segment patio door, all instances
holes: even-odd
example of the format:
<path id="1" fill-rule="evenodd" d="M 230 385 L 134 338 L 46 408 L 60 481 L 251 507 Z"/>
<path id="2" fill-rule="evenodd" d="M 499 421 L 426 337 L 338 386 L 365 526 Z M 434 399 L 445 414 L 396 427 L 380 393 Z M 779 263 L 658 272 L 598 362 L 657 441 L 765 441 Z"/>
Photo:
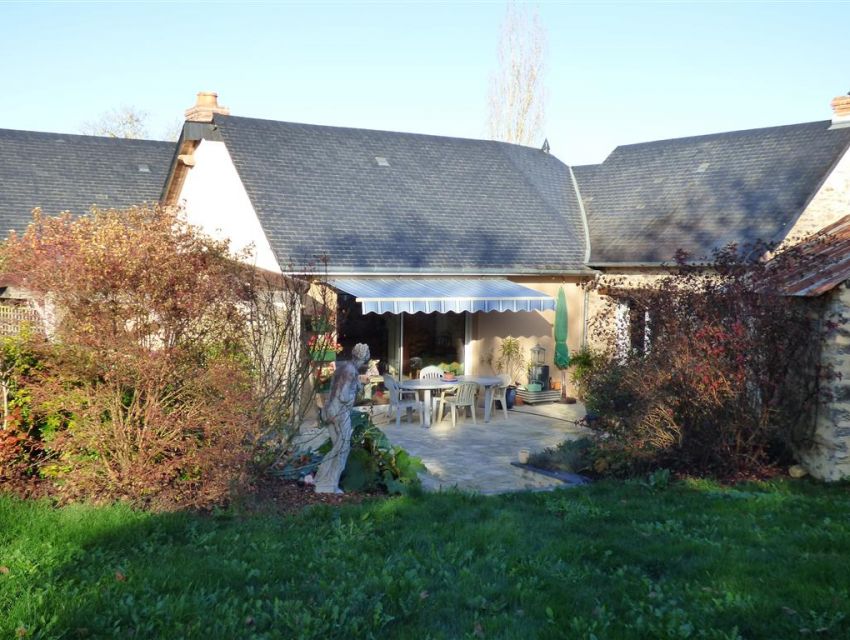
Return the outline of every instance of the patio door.
<path id="1" fill-rule="evenodd" d="M 426 366 L 437 365 L 452 365 L 463 374 L 468 350 L 468 313 L 406 313 L 394 314 L 388 317 L 387 330 L 388 350 L 389 354 L 388 363 L 394 370 L 401 373 L 404 378 L 417 377 L 420 370 Z"/>
<path id="2" fill-rule="evenodd" d="M 380 371 L 388 371 L 397 378 L 416 377 L 423 367 L 431 365 L 454 365 L 454 369 L 460 373 L 471 373 L 471 314 L 467 312 L 398 313 L 364 314 L 351 296 L 339 294 L 339 338 L 346 356 L 357 342 L 369 343 L 372 358 L 381 361 Z"/>

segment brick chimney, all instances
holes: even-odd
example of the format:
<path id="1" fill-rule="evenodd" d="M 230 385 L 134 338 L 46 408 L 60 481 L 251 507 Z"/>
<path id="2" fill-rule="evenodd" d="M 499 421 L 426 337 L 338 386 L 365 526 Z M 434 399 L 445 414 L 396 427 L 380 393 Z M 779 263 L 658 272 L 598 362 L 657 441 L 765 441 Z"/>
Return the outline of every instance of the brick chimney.
<path id="1" fill-rule="evenodd" d="M 833 110 L 832 126 L 830 128 L 837 128 L 850 127 L 850 94 L 836 97 L 831 101 L 831 106 Z"/>
<path id="2" fill-rule="evenodd" d="M 185 117 L 187 121 L 196 122 L 212 122 L 214 114 L 230 115 L 230 109 L 220 106 L 217 101 L 218 95 L 216 92 L 199 92 L 197 95 L 197 100 L 195 105 L 185 111 Z"/>

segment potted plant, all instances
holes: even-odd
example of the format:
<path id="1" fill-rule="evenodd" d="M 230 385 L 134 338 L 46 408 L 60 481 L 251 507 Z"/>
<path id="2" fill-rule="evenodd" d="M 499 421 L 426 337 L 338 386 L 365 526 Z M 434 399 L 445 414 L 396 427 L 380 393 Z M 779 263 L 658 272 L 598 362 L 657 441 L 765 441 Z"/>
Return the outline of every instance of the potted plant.
<path id="1" fill-rule="evenodd" d="M 587 347 L 583 347 L 582 349 L 573 355 L 570 361 L 571 371 L 570 375 L 572 381 L 575 386 L 578 398 L 582 401 L 586 401 L 587 384 L 591 376 L 599 365 L 600 357 Z"/>
<path id="2" fill-rule="evenodd" d="M 335 363 L 330 362 L 317 366 L 316 373 L 316 380 L 317 384 L 316 389 L 317 393 L 323 394 L 329 392 L 334 371 L 335 371 Z"/>
<path id="3" fill-rule="evenodd" d="M 501 373 L 507 374 L 510 378 L 511 382 L 506 391 L 506 402 L 508 408 L 512 408 L 516 399 L 516 387 L 519 377 L 525 369 L 526 362 L 521 349 L 520 341 L 516 338 L 509 336 L 502 340 L 499 350 L 499 356 L 496 365 L 497 370 Z"/>
<path id="4" fill-rule="evenodd" d="M 337 354 L 341 352 L 343 348 L 341 344 L 337 343 L 331 334 L 316 334 L 309 339 L 307 345 L 311 360 L 315 362 L 333 362 L 336 358 Z"/>

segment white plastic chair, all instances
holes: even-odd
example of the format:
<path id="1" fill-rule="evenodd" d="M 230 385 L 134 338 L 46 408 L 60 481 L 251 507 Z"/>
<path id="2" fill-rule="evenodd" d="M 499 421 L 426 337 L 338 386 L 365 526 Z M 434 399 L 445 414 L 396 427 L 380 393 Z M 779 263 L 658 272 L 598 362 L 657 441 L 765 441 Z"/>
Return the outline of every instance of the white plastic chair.
<path id="1" fill-rule="evenodd" d="M 491 399 L 490 414 L 492 416 L 495 409 L 495 402 L 499 401 L 503 410 L 505 418 L 506 420 L 508 418 L 507 409 L 507 403 L 506 396 L 507 388 L 511 382 L 510 377 L 506 374 L 502 374 L 498 377 L 501 379 L 501 383 L 493 388 Z"/>
<path id="2" fill-rule="evenodd" d="M 452 421 L 452 427 L 456 426 L 457 408 L 470 408 L 473 424 L 477 424 L 475 410 L 476 395 L 478 387 L 477 383 L 471 382 L 460 382 L 457 387 L 457 391 L 456 395 L 445 399 L 445 404 L 449 405 L 451 409 Z M 440 419 L 443 419 L 441 414 Z"/>
<path id="3" fill-rule="evenodd" d="M 383 377 L 385 386 L 388 392 L 390 400 L 390 413 L 389 417 L 392 418 L 392 413 L 395 412 L 396 421 L 396 425 L 400 427 L 401 414 L 404 409 L 408 416 L 408 421 L 412 423 L 412 411 L 419 411 L 419 422 L 422 423 L 423 418 L 422 411 L 423 411 L 422 404 L 418 399 L 415 391 L 401 389 L 397 381 L 391 376 L 386 373 Z"/>
<path id="4" fill-rule="evenodd" d="M 440 391 L 439 396 L 432 396 L 432 401 L 431 412 L 435 417 L 435 421 L 441 421 L 447 397 L 450 397 L 454 392 L 454 386 Z M 424 367 L 420 372 L 419 379 L 438 379 L 442 380 L 444 377 L 444 371 L 438 366 L 431 366 Z"/>
<path id="5" fill-rule="evenodd" d="M 425 367 L 421 370 L 419 375 L 419 379 L 443 379 L 443 371 L 437 366 L 432 365 Z"/>

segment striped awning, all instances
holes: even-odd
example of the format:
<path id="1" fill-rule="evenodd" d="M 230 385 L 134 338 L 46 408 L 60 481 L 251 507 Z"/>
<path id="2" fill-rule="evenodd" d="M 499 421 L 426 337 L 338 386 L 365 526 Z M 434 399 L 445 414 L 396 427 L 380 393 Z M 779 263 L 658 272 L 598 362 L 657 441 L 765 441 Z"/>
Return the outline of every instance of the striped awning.
<path id="1" fill-rule="evenodd" d="M 357 302 L 361 303 L 363 313 L 425 313 L 515 311 L 543 311 L 555 309 L 555 302 L 552 297 L 516 283 L 503 279 L 443 279 L 411 278 L 365 279 L 336 279 L 329 281 L 332 286 L 355 297 Z"/>

